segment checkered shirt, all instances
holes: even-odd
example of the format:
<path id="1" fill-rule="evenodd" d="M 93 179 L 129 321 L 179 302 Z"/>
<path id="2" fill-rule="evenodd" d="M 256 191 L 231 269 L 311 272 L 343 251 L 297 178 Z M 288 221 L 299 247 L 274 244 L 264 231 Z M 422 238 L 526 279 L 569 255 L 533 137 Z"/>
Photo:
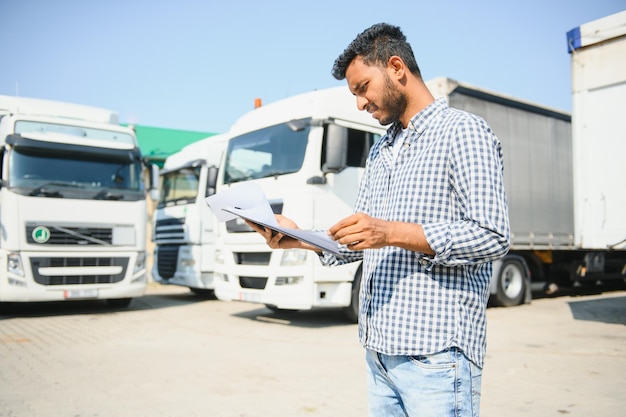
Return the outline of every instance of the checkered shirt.
<path id="1" fill-rule="evenodd" d="M 444 98 L 440 98 L 416 115 L 409 124 L 409 131 L 395 163 L 392 157 L 392 142 L 402 127 L 396 123 L 391 126 L 384 137 L 372 146 L 361 183 L 355 210 L 380 219 L 422 224 L 426 238 L 436 255 L 431 256 L 391 246 L 363 251 L 342 250 L 342 257 L 324 253 L 321 261 L 328 266 L 363 260 L 363 271 L 360 293 L 359 338 L 364 347 L 389 355 L 422 355 L 435 353 L 450 347 L 458 347 L 478 366 L 483 367 L 486 345 L 486 311 L 492 267 L 490 262 L 505 255 L 509 249 L 510 235 L 507 203 L 503 181 L 503 162 L 500 142 L 484 120 L 472 114 L 448 107 Z"/>

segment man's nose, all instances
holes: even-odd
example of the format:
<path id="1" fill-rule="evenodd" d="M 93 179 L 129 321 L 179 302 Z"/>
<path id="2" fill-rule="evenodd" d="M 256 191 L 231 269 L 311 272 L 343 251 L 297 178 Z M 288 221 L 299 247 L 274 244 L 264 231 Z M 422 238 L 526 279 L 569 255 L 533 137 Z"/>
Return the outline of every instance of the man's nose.
<path id="1" fill-rule="evenodd" d="M 357 102 L 357 108 L 360 110 L 364 110 L 366 109 L 369 102 L 365 97 L 358 97 L 356 98 Z"/>

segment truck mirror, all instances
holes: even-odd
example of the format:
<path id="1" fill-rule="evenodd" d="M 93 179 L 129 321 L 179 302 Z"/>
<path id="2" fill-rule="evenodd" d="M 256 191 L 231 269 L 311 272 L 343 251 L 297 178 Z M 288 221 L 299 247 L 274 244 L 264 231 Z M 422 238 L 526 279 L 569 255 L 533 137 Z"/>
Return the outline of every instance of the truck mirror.
<path id="1" fill-rule="evenodd" d="M 346 167 L 347 163 L 348 132 L 348 128 L 339 126 L 334 124 L 330 124 L 326 126 L 325 158 L 322 164 L 322 171 L 325 173 L 334 173 L 342 171 Z"/>
<path id="2" fill-rule="evenodd" d="M 206 197 L 213 195 L 216 191 L 218 168 L 214 166 L 210 166 L 209 168 L 208 166 L 207 177 Z"/>
<path id="3" fill-rule="evenodd" d="M 150 164 L 149 168 L 150 168 L 149 180 L 150 184 L 149 185 L 149 190 L 150 198 L 154 201 L 158 201 L 160 197 L 159 188 L 159 169 L 158 165 L 154 164 Z"/>

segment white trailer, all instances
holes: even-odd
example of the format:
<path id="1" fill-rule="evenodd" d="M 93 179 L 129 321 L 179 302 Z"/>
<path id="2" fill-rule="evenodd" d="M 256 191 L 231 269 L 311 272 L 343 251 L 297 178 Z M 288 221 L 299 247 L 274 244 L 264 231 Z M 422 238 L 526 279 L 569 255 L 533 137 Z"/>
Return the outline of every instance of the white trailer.
<path id="1" fill-rule="evenodd" d="M 213 274 L 215 254 L 215 220 L 204 200 L 215 192 L 216 175 L 228 137 L 225 133 L 208 137 L 188 145 L 176 153 L 167 158 L 160 173 L 160 199 L 153 220 L 153 241 L 156 243 L 152 276 L 156 282 L 187 287 L 197 294 L 210 294 L 213 290 Z"/>
<path id="2" fill-rule="evenodd" d="M 117 113 L 103 109 L 62 102 L 0 95 L 0 227 L 0 302 L 21 302 L 84 299 L 104 299 L 114 306 L 127 306 L 134 297 L 142 296 L 147 285 L 146 262 L 147 221 L 146 190 L 144 183 L 144 163 L 133 130 L 119 125 Z"/>
<path id="3" fill-rule="evenodd" d="M 575 210 L 575 243 L 577 247 L 610 251 L 617 250 L 623 251 L 626 246 L 626 190 L 623 166 L 626 153 L 626 11 L 578 26 L 567 34 L 569 52 L 571 56 L 573 137 L 575 175 L 574 180 Z"/>

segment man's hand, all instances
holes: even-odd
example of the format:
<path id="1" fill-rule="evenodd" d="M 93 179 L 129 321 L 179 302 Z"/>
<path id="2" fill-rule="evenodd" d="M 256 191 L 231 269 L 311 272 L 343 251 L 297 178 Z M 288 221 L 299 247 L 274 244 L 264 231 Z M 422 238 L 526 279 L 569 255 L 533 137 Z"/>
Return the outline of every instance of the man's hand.
<path id="1" fill-rule="evenodd" d="M 430 247 L 424 235 L 423 227 L 419 224 L 391 221 L 387 221 L 371 217 L 363 213 L 356 213 L 345 218 L 337 223 L 329 229 L 329 235 L 338 243 L 346 245 L 349 249 L 354 250 L 374 249 L 386 246 L 395 246 L 414 251 L 432 255 L 435 253 Z"/>
<path id="2" fill-rule="evenodd" d="M 273 249 L 306 249 L 320 252 L 320 249 L 308 244 L 280 233 L 273 231 L 268 228 L 247 220 L 244 221 L 257 232 L 262 235 L 269 247 Z M 286 228 L 299 229 L 296 223 L 290 219 L 279 214 L 275 214 L 278 225 Z"/>
<path id="3" fill-rule="evenodd" d="M 371 217 L 363 213 L 358 213 L 349 216 L 338 222 L 329 229 L 329 235 L 336 241 L 341 244 L 346 245 L 349 249 L 356 250 L 379 248 L 390 245 L 387 236 L 389 232 L 388 222 Z"/>

